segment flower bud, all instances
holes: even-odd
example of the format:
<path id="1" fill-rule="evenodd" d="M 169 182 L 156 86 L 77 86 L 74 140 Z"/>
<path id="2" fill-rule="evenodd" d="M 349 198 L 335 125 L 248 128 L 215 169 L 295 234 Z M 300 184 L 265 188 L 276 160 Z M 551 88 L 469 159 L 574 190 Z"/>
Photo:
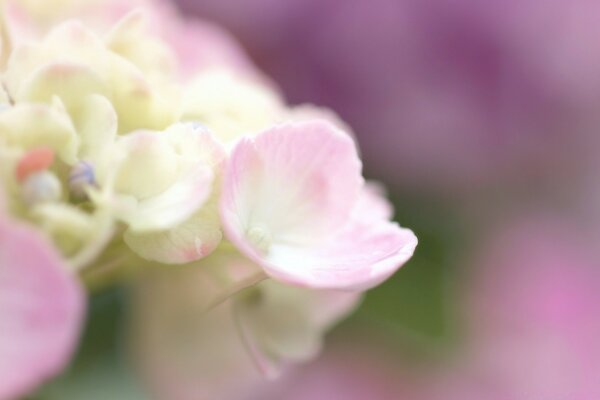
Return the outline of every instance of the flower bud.
<path id="1" fill-rule="evenodd" d="M 44 202 L 51 202 L 59 200 L 61 196 L 61 185 L 59 179 L 51 171 L 42 171 L 30 174 L 23 183 L 21 189 L 22 198 L 28 205 L 32 205 Z"/>
<path id="2" fill-rule="evenodd" d="M 69 193 L 77 200 L 82 200 L 87 197 L 86 190 L 88 188 L 95 185 L 96 181 L 94 167 L 89 163 L 85 161 L 79 161 L 71 170 L 69 176 Z"/>

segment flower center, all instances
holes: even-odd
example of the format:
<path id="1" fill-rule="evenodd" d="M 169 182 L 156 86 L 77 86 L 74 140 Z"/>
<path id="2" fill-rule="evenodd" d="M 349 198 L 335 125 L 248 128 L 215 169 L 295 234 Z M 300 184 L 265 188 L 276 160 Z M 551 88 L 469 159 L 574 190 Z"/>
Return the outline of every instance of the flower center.
<path id="1" fill-rule="evenodd" d="M 264 254 L 268 252 L 270 247 L 272 243 L 272 237 L 269 231 L 263 227 L 258 226 L 254 226 L 247 231 L 247 237 L 248 241 L 252 244 L 255 249 Z"/>

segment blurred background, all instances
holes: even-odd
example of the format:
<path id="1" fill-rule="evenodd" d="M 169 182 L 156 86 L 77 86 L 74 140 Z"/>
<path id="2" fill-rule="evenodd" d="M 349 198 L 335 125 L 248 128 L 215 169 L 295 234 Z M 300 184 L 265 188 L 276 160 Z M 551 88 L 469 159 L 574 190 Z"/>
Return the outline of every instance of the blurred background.
<path id="1" fill-rule="evenodd" d="M 381 399 L 444 400 L 589 400 L 600 399 L 600 175 L 600 1 L 588 0 L 176 0 L 184 15 L 201 17 L 219 23 L 241 41 L 256 64 L 280 85 L 291 104 L 309 102 L 332 108 L 353 127 L 361 147 L 367 177 L 384 182 L 396 207 L 396 220 L 415 231 L 420 241 L 415 257 L 388 282 L 369 293 L 358 311 L 329 335 L 325 354 L 255 400 Z M 110 358 L 103 349 L 119 346 L 112 334 L 120 316 L 111 309 L 119 307 L 121 293 L 101 295 L 92 304 L 99 327 L 85 337 L 97 352 L 80 357 L 75 368 Z"/>
<path id="2" fill-rule="evenodd" d="M 429 399 L 568 400 L 600 398 L 600 269 L 599 236 L 600 84 L 600 1 L 586 0 L 178 0 L 186 15 L 196 15 L 223 25 L 241 41 L 259 67 L 279 84 L 291 103 L 310 102 L 333 108 L 355 131 L 362 150 L 367 177 L 385 182 L 396 208 L 396 220 L 413 229 L 421 241 L 415 257 L 387 283 L 369 293 L 359 311 L 329 336 L 328 351 L 316 365 L 310 365 L 272 399 Z"/>

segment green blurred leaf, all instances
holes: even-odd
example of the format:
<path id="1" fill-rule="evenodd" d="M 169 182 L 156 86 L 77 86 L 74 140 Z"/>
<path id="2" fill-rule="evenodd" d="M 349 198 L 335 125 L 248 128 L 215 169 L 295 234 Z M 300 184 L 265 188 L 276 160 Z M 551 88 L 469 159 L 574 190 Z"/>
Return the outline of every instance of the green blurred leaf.
<path id="1" fill-rule="evenodd" d="M 395 200 L 396 219 L 403 226 L 411 228 L 419 238 L 419 244 L 413 258 L 385 283 L 368 293 L 364 302 L 349 324 L 364 325 L 385 331 L 408 347 L 421 345 L 423 351 L 430 351 L 432 346 L 453 340 L 453 323 L 456 298 L 449 292 L 450 283 L 456 278 L 458 254 L 462 248 L 464 237 L 459 217 L 451 207 L 446 204 L 438 204 L 430 199 L 412 198 L 402 197 L 402 201 Z"/>
<path id="2" fill-rule="evenodd" d="M 124 316 L 126 297 L 125 290 L 116 288 L 93 296 L 90 302 L 87 322 L 79 349 L 69 369 L 61 376 L 44 387 L 30 399 L 37 400 L 104 400 L 109 399 L 132 400 L 142 400 L 146 398 L 138 386 L 123 357 L 126 353 L 124 347 Z"/>

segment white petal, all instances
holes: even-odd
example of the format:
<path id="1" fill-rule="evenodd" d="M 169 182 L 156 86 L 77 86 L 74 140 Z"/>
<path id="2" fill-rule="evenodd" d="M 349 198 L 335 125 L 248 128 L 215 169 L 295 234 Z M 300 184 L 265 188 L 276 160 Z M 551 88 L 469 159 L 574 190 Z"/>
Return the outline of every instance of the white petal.
<path id="1" fill-rule="evenodd" d="M 137 233 L 131 230 L 125 232 L 124 239 L 128 246 L 139 255 L 145 259 L 166 264 L 182 264 L 197 260 L 213 252 L 222 239 L 219 217 L 215 201 L 207 203 L 189 219 L 169 230 L 145 233 Z"/>
<path id="2" fill-rule="evenodd" d="M 128 223 L 131 230 L 137 232 L 164 231 L 174 227 L 190 218 L 208 199 L 213 190 L 214 179 L 219 175 L 225 158 L 224 149 L 216 142 L 208 131 L 191 124 L 176 124 L 164 132 L 138 132 L 125 139 L 130 140 L 135 151 L 135 156 L 130 155 L 127 162 L 121 167 L 126 178 L 117 182 L 117 190 L 139 197 L 130 198 L 130 206 L 120 211 L 120 217 Z"/>
<path id="3" fill-rule="evenodd" d="M 9 145 L 13 145 L 23 149 L 29 149 L 46 146 L 54 149 L 64 162 L 71 164 L 75 163 L 79 141 L 68 115 L 54 107 L 42 104 L 19 104 L 0 113 L 0 136 Z"/>

